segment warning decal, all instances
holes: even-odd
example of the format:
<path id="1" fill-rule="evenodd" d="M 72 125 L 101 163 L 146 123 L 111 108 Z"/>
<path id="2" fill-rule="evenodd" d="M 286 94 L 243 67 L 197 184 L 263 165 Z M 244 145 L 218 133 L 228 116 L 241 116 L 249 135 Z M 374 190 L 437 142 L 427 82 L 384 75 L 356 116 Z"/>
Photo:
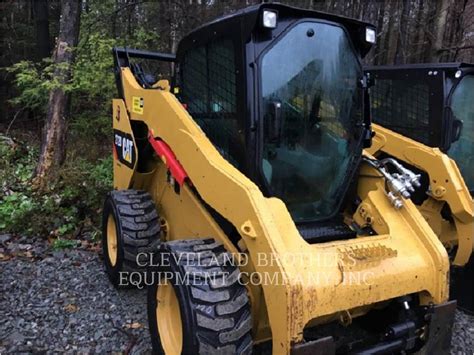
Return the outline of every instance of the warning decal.
<path id="1" fill-rule="evenodd" d="M 142 97 L 133 96 L 132 99 L 132 112 L 139 114 L 143 114 L 144 100 Z"/>

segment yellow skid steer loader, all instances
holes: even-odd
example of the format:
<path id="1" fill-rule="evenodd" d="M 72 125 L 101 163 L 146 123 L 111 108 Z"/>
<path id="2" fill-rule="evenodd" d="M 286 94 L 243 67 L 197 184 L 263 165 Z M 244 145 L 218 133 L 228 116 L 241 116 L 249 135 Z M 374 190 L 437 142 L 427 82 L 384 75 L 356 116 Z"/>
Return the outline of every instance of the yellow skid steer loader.
<path id="1" fill-rule="evenodd" d="M 411 197 L 432 228 L 452 255 L 452 297 L 456 298 L 460 307 L 470 312 L 474 312 L 473 297 L 474 258 L 471 254 L 474 246 L 474 210 L 472 197 L 474 188 L 474 65 L 466 63 L 435 63 L 431 64 L 413 64 L 394 66 L 381 66 L 367 67 L 366 71 L 375 81 L 375 85 L 371 89 L 371 103 L 374 122 L 373 128 L 376 133 L 372 146 L 366 151 L 380 158 L 394 157 L 421 174 L 421 188 Z"/>
<path id="2" fill-rule="evenodd" d="M 265 350 L 277 354 L 326 354 L 343 353 L 386 354 L 421 351 L 428 354 L 448 352 L 456 302 L 448 302 L 449 259 L 445 248 L 410 198 L 410 190 L 419 184 L 418 177 L 410 170 L 395 173 L 362 149 L 371 145 L 372 135 L 368 83 L 360 63 L 375 41 L 375 28 L 370 24 L 343 17 L 276 4 L 265 3 L 240 10 L 196 29 L 180 41 L 176 55 L 121 48 L 113 49 L 119 98 L 113 100 L 114 153 L 114 190 L 106 198 L 103 215 L 103 245 L 105 265 L 110 280 L 118 287 L 134 284 L 147 285 L 149 327 L 154 352 L 169 354 L 248 354 Z M 170 61 L 175 71 L 169 81 L 153 77 L 141 61 Z"/>

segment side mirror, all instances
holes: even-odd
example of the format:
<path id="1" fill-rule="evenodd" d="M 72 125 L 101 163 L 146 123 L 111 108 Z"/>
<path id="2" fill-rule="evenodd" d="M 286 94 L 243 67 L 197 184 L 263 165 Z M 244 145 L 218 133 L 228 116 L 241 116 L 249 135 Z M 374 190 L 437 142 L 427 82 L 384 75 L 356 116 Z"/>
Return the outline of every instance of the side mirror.
<path id="1" fill-rule="evenodd" d="M 280 101 L 270 101 L 268 110 L 269 114 L 269 119 L 268 126 L 269 130 L 268 132 L 270 141 L 274 143 L 279 143 L 281 135 L 282 123 L 281 115 L 282 105 Z"/>
<path id="2" fill-rule="evenodd" d="M 463 126 L 463 121 L 458 119 L 454 119 L 453 121 L 451 135 L 451 143 L 455 142 L 459 140 L 462 132 Z"/>

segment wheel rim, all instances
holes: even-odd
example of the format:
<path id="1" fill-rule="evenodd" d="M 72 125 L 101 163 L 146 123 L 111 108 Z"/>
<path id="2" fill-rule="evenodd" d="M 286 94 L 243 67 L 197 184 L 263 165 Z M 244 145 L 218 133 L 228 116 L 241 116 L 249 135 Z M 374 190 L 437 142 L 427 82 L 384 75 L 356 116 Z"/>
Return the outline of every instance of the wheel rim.
<path id="1" fill-rule="evenodd" d="M 172 285 L 169 281 L 166 281 L 159 285 L 156 296 L 157 300 L 156 315 L 158 330 L 161 344 L 165 353 L 165 354 L 176 355 L 181 354 L 183 337 L 182 324 L 178 299 Z"/>
<path id="2" fill-rule="evenodd" d="M 109 214 L 107 224 L 107 246 L 108 256 L 111 266 L 115 266 L 117 259 L 117 234 L 115 220 L 112 214 Z"/>

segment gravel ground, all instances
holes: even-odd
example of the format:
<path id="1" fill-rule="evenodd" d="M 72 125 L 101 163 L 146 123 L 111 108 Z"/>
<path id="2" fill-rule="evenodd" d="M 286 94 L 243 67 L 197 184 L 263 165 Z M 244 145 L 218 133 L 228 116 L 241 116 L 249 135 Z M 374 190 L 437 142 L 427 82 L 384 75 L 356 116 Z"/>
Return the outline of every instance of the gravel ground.
<path id="1" fill-rule="evenodd" d="M 453 330 L 453 336 L 451 344 L 451 354 L 462 355 L 467 354 L 471 355 L 474 354 L 474 316 L 465 313 L 457 310 L 455 317 L 455 322 Z"/>
<path id="2" fill-rule="evenodd" d="M 146 310 L 146 291 L 133 289 L 117 291 L 108 281 L 97 253 L 75 249 L 59 251 L 32 251 L 45 257 L 32 261 L 32 258 L 16 257 L 7 261 L 0 262 L 0 313 L 2 317 L 0 324 L 0 353 L 38 352 L 42 351 L 57 352 L 100 353 L 120 352 L 134 354 L 152 353 L 148 332 Z"/>
<path id="3" fill-rule="evenodd" d="M 142 290 L 115 290 L 109 283 L 104 273 L 102 263 L 96 252 L 74 249 L 53 252 L 44 242 L 27 240 L 30 244 L 8 241 L 9 237 L 0 236 L 0 267 L 0 311 L 3 319 L 0 325 L 0 353 L 43 352 L 105 353 L 116 352 L 135 354 L 151 353 L 146 316 L 146 292 Z M 452 344 L 452 354 L 473 354 L 474 346 L 474 317 L 457 311 Z M 16 254 L 13 258 L 6 260 L 11 253 Z"/>

